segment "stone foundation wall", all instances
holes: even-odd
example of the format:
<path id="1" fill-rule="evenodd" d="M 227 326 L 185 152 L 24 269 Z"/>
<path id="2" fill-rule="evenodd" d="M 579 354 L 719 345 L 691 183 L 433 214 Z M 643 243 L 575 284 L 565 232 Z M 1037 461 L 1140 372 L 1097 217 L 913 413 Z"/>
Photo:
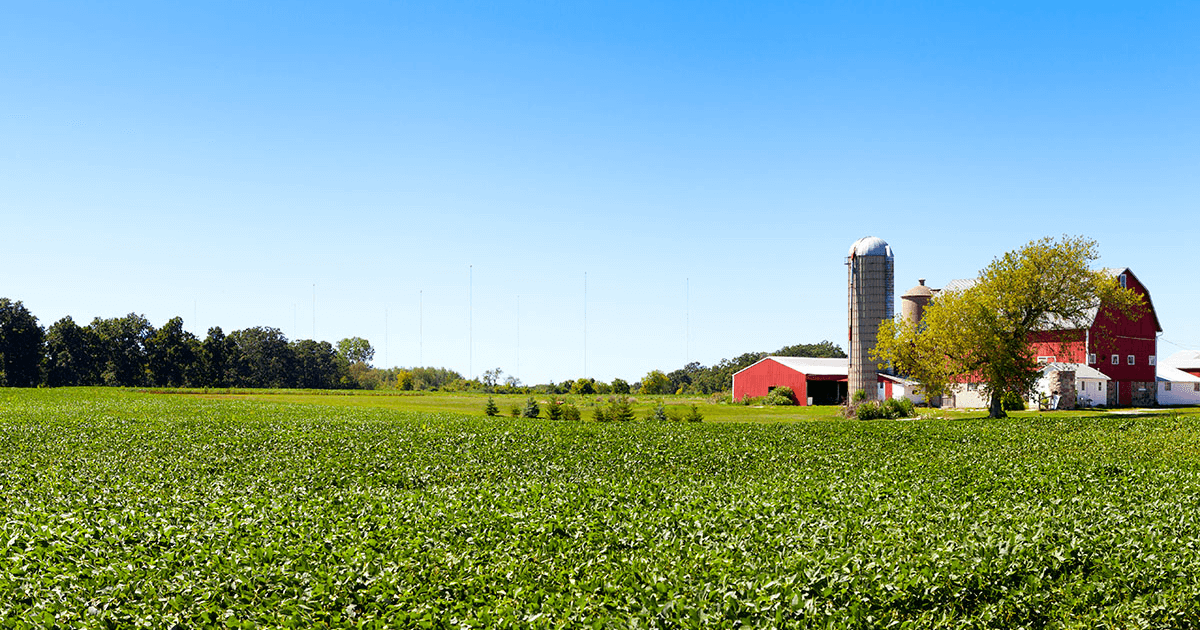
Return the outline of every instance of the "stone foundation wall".
<path id="1" fill-rule="evenodd" d="M 1063 410 L 1071 410 L 1076 408 L 1076 392 L 1075 371 L 1064 370 L 1064 371 L 1055 372 L 1055 377 L 1051 382 L 1050 391 L 1051 395 L 1058 395 L 1060 398 L 1056 409 Z"/>
<path id="2" fill-rule="evenodd" d="M 1132 382 L 1132 405 L 1139 407 L 1144 407 L 1157 406 L 1157 384 L 1153 382 Z"/>

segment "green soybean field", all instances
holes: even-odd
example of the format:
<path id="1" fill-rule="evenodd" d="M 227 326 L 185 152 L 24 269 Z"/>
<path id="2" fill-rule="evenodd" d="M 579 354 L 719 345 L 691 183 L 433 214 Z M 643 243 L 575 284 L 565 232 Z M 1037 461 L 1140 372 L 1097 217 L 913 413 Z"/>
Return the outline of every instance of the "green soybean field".
<path id="1" fill-rule="evenodd" d="M 779 423 L 566 422 L 151 394 L 101 389 L 0 390 L 0 619 L 1 628 L 1017 628 L 1200 628 L 1200 416 L 1182 414 L 1023 416 L 1004 420 L 806 421 Z"/>

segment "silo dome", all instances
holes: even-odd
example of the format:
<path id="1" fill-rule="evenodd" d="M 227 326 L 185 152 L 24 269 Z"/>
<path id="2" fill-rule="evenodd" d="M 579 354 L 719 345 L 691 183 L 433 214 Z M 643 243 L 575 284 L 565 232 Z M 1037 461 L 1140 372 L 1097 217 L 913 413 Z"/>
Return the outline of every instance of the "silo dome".
<path id="1" fill-rule="evenodd" d="M 852 245 L 849 252 L 849 256 L 885 256 L 889 258 L 893 258 L 893 254 L 891 249 L 887 242 L 878 237 L 868 236 L 860 239 Z"/>
<path id="2" fill-rule="evenodd" d="M 906 298 L 919 298 L 923 297 L 927 298 L 931 298 L 934 294 L 931 288 L 925 285 L 926 279 L 920 277 L 918 285 L 911 288 L 901 297 Z"/>

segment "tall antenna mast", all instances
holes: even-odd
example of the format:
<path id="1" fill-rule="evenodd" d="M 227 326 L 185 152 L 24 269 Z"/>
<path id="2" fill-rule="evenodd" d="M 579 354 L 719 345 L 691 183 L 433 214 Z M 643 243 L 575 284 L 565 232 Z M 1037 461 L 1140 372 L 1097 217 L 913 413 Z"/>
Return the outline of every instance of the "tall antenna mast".
<path id="1" fill-rule="evenodd" d="M 469 379 L 474 379 L 473 366 L 473 265 L 469 265 L 470 276 L 469 281 Z"/>
<path id="2" fill-rule="evenodd" d="M 583 378 L 587 378 L 587 273 L 585 270 L 584 275 L 584 292 L 583 315 Z"/>
<path id="3" fill-rule="evenodd" d="M 515 375 L 518 381 L 520 380 L 520 294 L 517 297 L 517 319 L 516 336 L 517 344 L 516 367 L 516 371 Z"/>

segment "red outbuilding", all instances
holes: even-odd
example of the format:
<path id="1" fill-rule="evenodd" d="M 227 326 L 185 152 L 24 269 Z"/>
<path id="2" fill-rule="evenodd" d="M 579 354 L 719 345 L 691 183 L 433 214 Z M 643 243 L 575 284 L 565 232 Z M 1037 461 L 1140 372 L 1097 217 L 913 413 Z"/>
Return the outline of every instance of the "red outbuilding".
<path id="1" fill-rule="evenodd" d="M 832 405 L 844 402 L 847 396 L 848 380 L 848 359 L 769 356 L 733 375 L 733 398 L 740 401 L 748 396 L 757 397 L 766 396 L 773 389 L 784 386 L 792 389 L 798 405 Z M 916 383 L 888 374 L 879 373 L 877 379 L 879 400 L 896 397 L 906 397 L 918 403 L 923 399 L 916 392 Z"/>

